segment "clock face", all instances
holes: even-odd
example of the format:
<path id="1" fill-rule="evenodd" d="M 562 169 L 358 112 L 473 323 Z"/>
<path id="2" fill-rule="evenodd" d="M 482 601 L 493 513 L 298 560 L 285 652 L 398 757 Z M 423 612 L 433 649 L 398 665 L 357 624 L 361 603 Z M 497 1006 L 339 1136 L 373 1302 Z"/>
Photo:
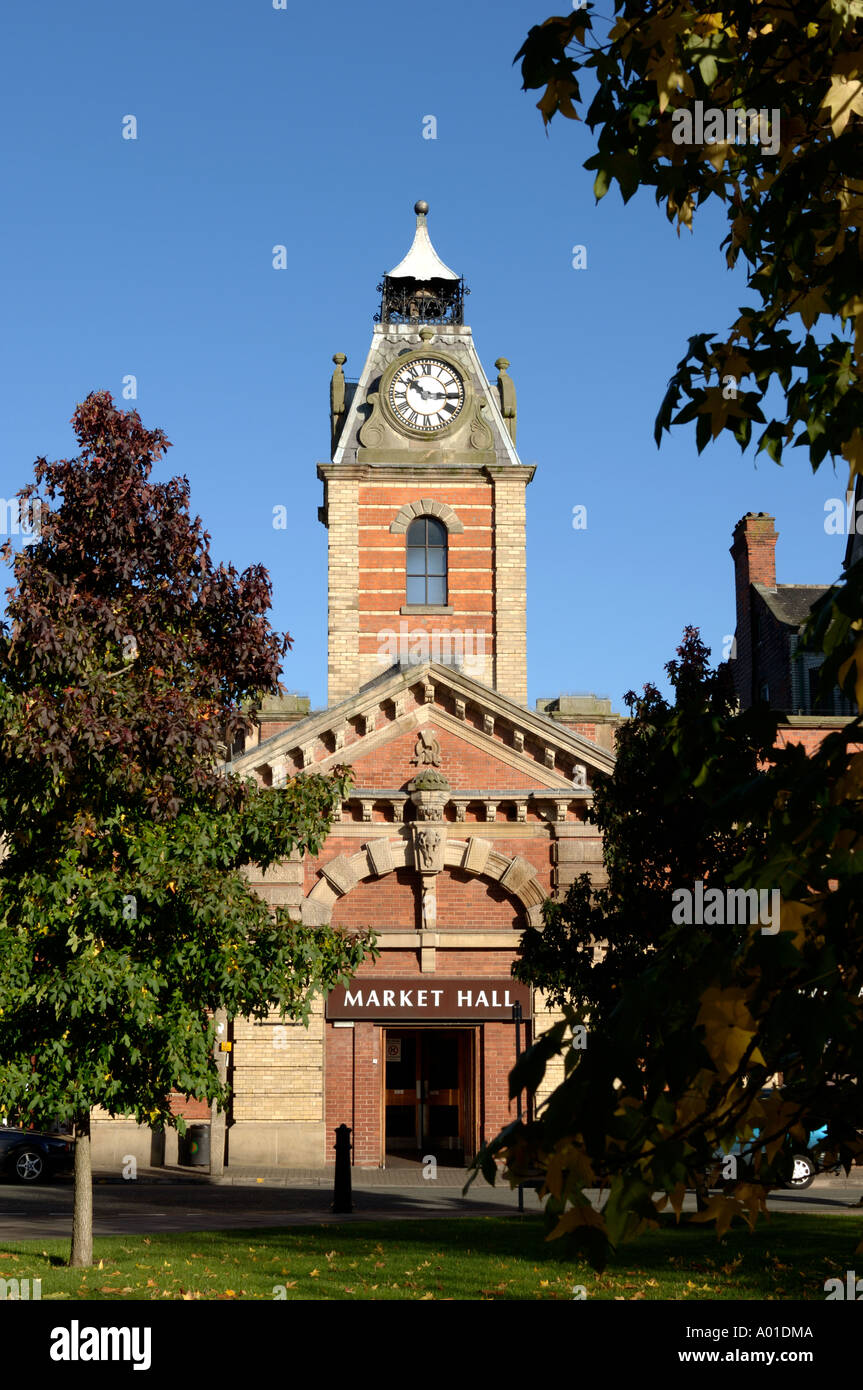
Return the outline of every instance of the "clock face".
<path id="1" fill-rule="evenodd" d="M 413 429 L 429 433 L 438 431 L 449 425 L 459 414 L 465 402 L 465 388 L 461 377 L 450 365 L 439 359 L 429 358 L 415 359 L 399 368 L 392 377 L 388 391 L 389 404 L 398 418 Z"/>

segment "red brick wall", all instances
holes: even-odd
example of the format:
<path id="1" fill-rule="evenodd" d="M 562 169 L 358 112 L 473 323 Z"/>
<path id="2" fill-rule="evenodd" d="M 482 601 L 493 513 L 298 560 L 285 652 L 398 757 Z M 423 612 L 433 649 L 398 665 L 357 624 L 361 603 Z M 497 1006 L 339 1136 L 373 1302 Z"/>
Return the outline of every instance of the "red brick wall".
<path id="1" fill-rule="evenodd" d="M 421 920 L 415 870 L 401 868 L 378 879 L 364 880 L 333 905 L 332 920 L 334 925 L 359 928 L 368 927 L 378 928 L 399 927 L 405 930 L 416 931 L 420 929 Z M 355 843 L 344 851 L 349 854 L 360 848 Z"/>
<path id="2" fill-rule="evenodd" d="M 525 929 L 526 919 L 522 904 L 495 883 L 457 869 L 445 870 L 436 877 L 437 925 L 440 932 L 450 929 Z M 398 928 L 411 931 L 421 930 L 421 909 L 416 872 L 411 869 L 401 869 L 378 879 L 364 881 L 333 905 L 332 924 L 347 927 Z"/>
<path id="3" fill-rule="evenodd" d="M 752 656 L 752 698 L 757 702 L 761 697 L 761 688 L 764 683 L 768 685 L 770 707 L 782 711 L 793 710 L 789 635 L 787 629 L 778 621 L 759 595 L 753 593 L 751 608 L 754 638 Z"/>
<path id="4" fill-rule="evenodd" d="M 353 1058 L 355 1029 L 336 1029 L 327 1023 L 324 1032 L 324 1081 L 326 1137 L 326 1153 L 328 1162 L 334 1163 L 335 1157 L 333 1149 L 335 1128 L 344 1123 L 355 1129 L 353 1085 Z"/>
<path id="5" fill-rule="evenodd" d="M 450 929 L 516 929 L 523 932 L 527 924 L 525 912 L 521 902 L 494 883 L 457 869 L 441 872 L 436 878 L 437 924 L 439 933 Z"/>
<path id="6" fill-rule="evenodd" d="M 753 628 L 751 608 L 752 594 L 751 585 L 757 582 L 771 589 L 776 586 L 775 551 L 777 535 L 773 518 L 765 514 L 748 514 L 735 525 L 731 550 L 735 571 L 736 617 L 736 658 L 732 667 L 736 692 L 744 708 L 749 707 L 758 694 L 754 686 L 753 657 Z"/>
<path id="7" fill-rule="evenodd" d="M 801 744 L 809 755 L 814 754 L 828 735 L 837 731 L 835 728 L 815 729 L 804 729 L 779 727 L 776 747 L 783 747 L 796 744 Z M 849 751 L 854 752 L 863 751 L 862 745 L 850 744 Z"/>
<path id="8" fill-rule="evenodd" d="M 399 631 L 399 624 L 406 616 L 410 631 L 475 630 L 485 633 L 485 651 L 490 657 L 493 652 L 492 484 L 438 484 L 419 479 L 401 485 L 361 485 L 359 491 L 359 585 L 358 600 L 360 616 L 359 652 L 378 652 L 380 645 L 379 633 L 383 630 Z M 406 604 L 406 535 L 390 534 L 389 527 L 401 507 L 422 497 L 453 506 L 465 531 L 449 534 L 448 603 L 454 610 L 452 615 L 400 615 L 400 608 Z"/>
<path id="9" fill-rule="evenodd" d="M 379 1166 L 381 1159 L 383 1070 L 382 1026 L 371 1022 L 360 1022 L 351 1029 L 334 1028 L 331 1023 L 325 1027 L 325 1079 L 328 1158 L 333 1161 L 330 1138 L 338 1124 L 347 1123 L 353 1129 L 354 1163 L 359 1166 Z M 515 1062 L 515 1027 L 509 1023 L 489 1022 L 478 1026 L 477 1064 L 473 1078 L 474 1105 L 480 1144 L 492 1136 L 515 1115 L 515 1104 L 508 1101 L 508 1074 Z M 437 950 L 435 972 L 422 977 L 428 982 L 441 978 L 466 977 L 509 978 L 515 950 Z M 400 976 L 416 978 L 419 974 L 416 952 L 385 950 L 377 963 L 363 965 L 358 973 L 367 977 Z M 522 1030 L 522 1049 L 529 1041 L 527 1030 Z"/>
<path id="10" fill-rule="evenodd" d="M 352 1029 L 337 1029 L 328 1024 L 325 1030 L 325 1081 L 328 1160 L 334 1163 L 334 1130 L 345 1122 L 352 1128 L 353 1160 L 357 1166 L 376 1166 L 380 1161 L 380 1149 L 383 1060 L 381 1050 L 381 1028 L 370 1022 L 357 1022 Z"/>
<path id="11" fill-rule="evenodd" d="M 182 1096 L 174 1091 L 169 1098 L 171 1114 L 183 1116 L 187 1121 L 193 1122 L 210 1120 L 211 1114 L 209 1102 Z"/>
<path id="12" fill-rule="evenodd" d="M 482 750 L 447 729 L 434 729 L 441 751 L 440 771 L 455 789 L 479 790 L 503 785 L 508 789 L 543 789 L 544 783 L 526 771 L 519 771 L 492 758 L 487 750 Z M 417 732 L 413 730 L 394 736 L 378 749 L 357 757 L 353 762 L 354 780 L 357 787 L 402 788 L 420 769 L 412 761 L 417 740 Z M 481 722 L 477 714 L 473 727 L 481 730 Z M 406 708 L 416 707 L 413 700 Z"/>
<path id="13" fill-rule="evenodd" d="M 515 1063 L 515 1028 L 513 1024 L 497 1022 L 483 1024 L 480 1036 L 480 1060 L 477 1086 L 481 1093 L 478 1097 L 479 1139 L 481 1145 L 491 1139 L 507 1124 L 516 1118 L 516 1103 L 508 1101 L 508 1075 Z M 521 1047 L 525 1048 L 525 1028 L 521 1029 Z"/>

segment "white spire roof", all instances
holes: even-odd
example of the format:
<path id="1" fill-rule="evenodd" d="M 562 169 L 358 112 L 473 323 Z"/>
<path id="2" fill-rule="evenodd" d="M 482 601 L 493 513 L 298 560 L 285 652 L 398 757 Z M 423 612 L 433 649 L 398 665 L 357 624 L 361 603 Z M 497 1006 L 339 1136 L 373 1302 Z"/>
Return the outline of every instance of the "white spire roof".
<path id="1" fill-rule="evenodd" d="M 407 254 L 394 268 L 387 272 L 388 278 L 410 278 L 419 281 L 438 279 L 456 281 L 461 278 L 441 261 L 430 240 L 427 224 L 428 203 L 419 200 L 415 205 L 416 219 L 416 229 L 413 242 Z"/>

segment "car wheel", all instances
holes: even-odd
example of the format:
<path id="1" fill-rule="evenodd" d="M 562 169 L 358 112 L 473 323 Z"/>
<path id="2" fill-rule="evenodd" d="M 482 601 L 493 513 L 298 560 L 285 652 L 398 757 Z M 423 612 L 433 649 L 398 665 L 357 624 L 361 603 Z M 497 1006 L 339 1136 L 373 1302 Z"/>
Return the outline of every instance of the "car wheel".
<path id="1" fill-rule="evenodd" d="M 797 1154 L 793 1157 L 793 1173 L 788 1185 L 797 1190 L 807 1189 L 811 1184 L 815 1175 L 815 1166 L 810 1156 Z"/>
<path id="2" fill-rule="evenodd" d="M 813 1151 L 812 1156 L 814 1160 L 817 1170 L 832 1175 L 840 1176 L 843 1172 L 841 1163 L 837 1162 L 832 1163 L 828 1161 L 828 1154 L 826 1150 L 820 1148 Z"/>
<path id="3" fill-rule="evenodd" d="M 17 1181 L 24 1183 L 34 1183 L 39 1181 L 45 1176 L 46 1168 L 44 1157 L 40 1151 L 33 1148 L 26 1148 L 21 1150 L 16 1154 L 14 1162 L 14 1173 Z"/>

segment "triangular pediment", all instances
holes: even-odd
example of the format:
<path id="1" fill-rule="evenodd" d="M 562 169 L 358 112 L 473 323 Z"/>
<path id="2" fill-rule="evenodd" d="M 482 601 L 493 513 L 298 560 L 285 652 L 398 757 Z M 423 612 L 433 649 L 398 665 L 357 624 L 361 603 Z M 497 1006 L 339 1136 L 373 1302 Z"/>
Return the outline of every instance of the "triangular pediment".
<path id="1" fill-rule="evenodd" d="M 595 773 L 610 773 L 614 764 L 613 755 L 579 733 L 523 706 L 452 667 L 430 662 L 393 668 L 333 707 L 313 714 L 246 751 L 232 763 L 233 771 L 276 783 L 301 771 L 329 772 L 339 764 L 353 767 L 356 792 L 399 789 L 423 766 L 437 766 L 456 792 L 479 795 L 589 795 Z"/>

